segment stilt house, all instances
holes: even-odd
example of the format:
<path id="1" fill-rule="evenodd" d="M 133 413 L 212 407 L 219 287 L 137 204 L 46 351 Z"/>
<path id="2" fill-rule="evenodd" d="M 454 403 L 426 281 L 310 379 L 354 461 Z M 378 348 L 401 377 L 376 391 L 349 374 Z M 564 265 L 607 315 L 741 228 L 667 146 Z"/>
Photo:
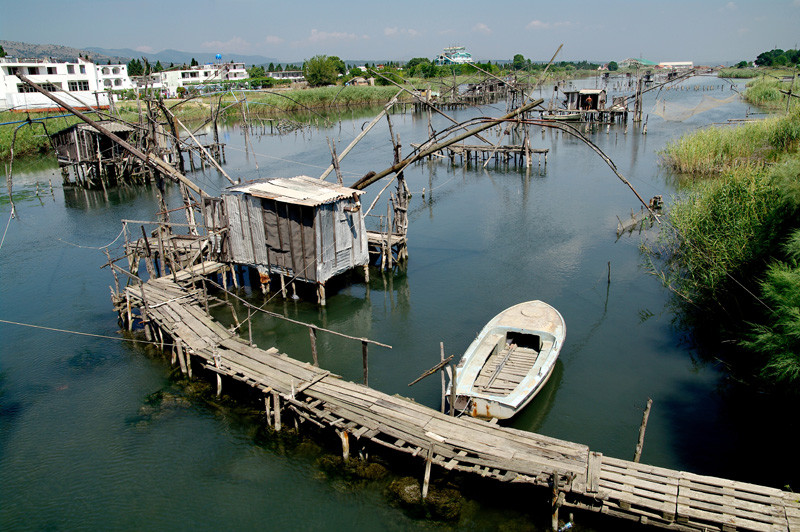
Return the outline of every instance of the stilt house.
<path id="1" fill-rule="evenodd" d="M 222 202 L 228 230 L 227 260 L 257 268 L 263 279 L 268 275 L 288 276 L 317 285 L 320 303 L 324 304 L 324 284 L 332 277 L 358 266 L 366 266 L 368 262 L 367 236 L 359 196 L 364 192 L 305 176 L 270 179 L 230 187 L 222 193 Z M 206 208 L 207 226 L 218 226 L 215 214 Z"/>
<path id="2" fill-rule="evenodd" d="M 63 173 L 67 172 L 71 167 L 75 175 L 76 181 L 82 180 L 97 186 L 101 178 L 107 177 L 113 182 L 123 170 L 123 164 L 127 154 L 123 148 L 90 125 L 83 123 L 79 123 L 52 134 L 51 141 L 57 154 L 58 163 Z M 131 126 L 114 121 L 101 121 L 97 123 L 127 141 L 135 129 Z"/>
<path id="3" fill-rule="evenodd" d="M 579 90 L 570 90 L 564 91 L 566 98 L 566 109 L 571 110 L 605 110 L 607 97 L 605 89 L 581 89 Z"/>

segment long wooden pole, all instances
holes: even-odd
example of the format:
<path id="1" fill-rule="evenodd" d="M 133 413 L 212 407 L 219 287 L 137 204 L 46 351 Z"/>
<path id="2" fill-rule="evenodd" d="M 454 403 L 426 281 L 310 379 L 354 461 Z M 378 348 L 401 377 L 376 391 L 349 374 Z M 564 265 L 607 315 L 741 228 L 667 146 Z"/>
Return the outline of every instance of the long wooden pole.
<path id="1" fill-rule="evenodd" d="M 481 125 L 440 143 L 431 146 L 397 163 L 383 171 L 373 175 L 369 174 L 365 176 L 352 185 L 351 188 L 362 190 L 371 184 L 390 174 L 400 170 L 417 160 L 425 157 L 433 153 L 492 127 L 500 122 L 512 119 L 530 110 L 534 107 L 541 104 L 544 100 L 540 98 L 507 114 L 499 119 L 492 119 Z"/>
<path id="2" fill-rule="evenodd" d="M 124 149 L 155 169 L 168 175 L 177 181 L 183 183 L 193 191 L 204 196 L 209 196 L 200 187 L 169 165 L 151 154 L 146 154 L 141 151 L 90 118 L 80 111 L 69 105 L 22 74 L 17 73 L 17 78 L 50 99 L 60 106 L 72 113 L 104 135 L 120 145 Z"/>
<path id="3" fill-rule="evenodd" d="M 638 441 L 636 446 L 634 458 L 634 462 L 639 463 L 643 449 L 644 438 L 647 425 L 652 404 L 652 399 L 648 398 L 647 404 L 644 411 L 642 421 L 640 427 Z"/>

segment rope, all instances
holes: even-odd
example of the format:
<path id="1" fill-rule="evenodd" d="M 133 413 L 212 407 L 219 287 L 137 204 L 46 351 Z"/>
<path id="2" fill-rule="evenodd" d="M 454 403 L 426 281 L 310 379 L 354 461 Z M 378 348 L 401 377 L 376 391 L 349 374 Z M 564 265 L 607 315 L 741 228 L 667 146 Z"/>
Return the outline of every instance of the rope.
<path id="1" fill-rule="evenodd" d="M 3 234 L 2 240 L 0 240 L 0 249 L 2 249 L 2 246 L 4 242 L 10 223 L 13 217 L 13 212 L 11 212 L 6 227 Z"/>
<path id="2" fill-rule="evenodd" d="M 81 245 L 66 241 L 58 237 L 57 240 L 69 245 L 80 248 L 85 249 L 103 250 L 113 245 L 123 234 L 126 228 L 126 224 L 124 221 L 122 229 L 115 239 L 107 245 L 98 247 Z"/>
<path id="3" fill-rule="evenodd" d="M 81 336 L 85 336 L 104 339 L 108 339 L 126 342 L 139 343 L 155 345 L 161 345 L 160 342 L 149 341 L 137 339 L 123 338 L 113 336 L 96 334 L 57 328 L 25 323 L 2 319 L 0 319 L 0 323 L 51 331 Z M 173 344 L 163 344 L 166 345 L 175 345 Z"/>

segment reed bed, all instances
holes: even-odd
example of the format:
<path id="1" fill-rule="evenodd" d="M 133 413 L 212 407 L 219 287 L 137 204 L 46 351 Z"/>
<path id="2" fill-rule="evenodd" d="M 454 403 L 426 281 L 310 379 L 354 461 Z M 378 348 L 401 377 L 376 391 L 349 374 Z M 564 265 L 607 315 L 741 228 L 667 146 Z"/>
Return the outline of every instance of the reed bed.
<path id="1" fill-rule="evenodd" d="M 784 152 L 796 147 L 800 138 L 800 108 L 795 108 L 790 114 L 732 127 L 724 126 L 709 127 L 683 136 L 667 145 L 660 154 L 663 162 L 679 173 L 702 177 L 720 174 L 721 172 L 744 167 L 761 167 L 765 164 L 773 162 Z"/>

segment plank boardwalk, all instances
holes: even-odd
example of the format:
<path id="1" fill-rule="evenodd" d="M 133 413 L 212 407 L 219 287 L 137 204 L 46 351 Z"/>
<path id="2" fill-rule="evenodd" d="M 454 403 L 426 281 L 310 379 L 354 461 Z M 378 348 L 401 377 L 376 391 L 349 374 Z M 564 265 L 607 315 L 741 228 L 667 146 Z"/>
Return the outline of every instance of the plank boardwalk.
<path id="1" fill-rule="evenodd" d="M 193 362 L 223 376 L 236 379 L 264 392 L 267 413 L 279 429 L 281 411 L 288 411 L 321 427 L 335 428 L 345 440 L 363 438 L 393 450 L 408 453 L 448 470 L 463 471 L 508 482 L 533 484 L 558 490 L 560 504 L 674 530 L 723 530 L 800 531 L 800 495 L 776 489 L 635 463 L 601 455 L 582 445 L 469 418 L 451 417 L 406 398 L 388 395 L 342 378 L 320 368 L 293 359 L 273 349 L 254 348 L 207 315 L 201 306 L 202 291 L 191 286 L 192 273 L 178 272 L 179 285 L 170 275 L 124 289 L 124 298 L 150 326 L 153 335 L 181 362 L 181 368 L 190 371 Z M 195 274 L 216 269 L 216 264 L 206 264 L 206 269 L 196 268 Z"/>

